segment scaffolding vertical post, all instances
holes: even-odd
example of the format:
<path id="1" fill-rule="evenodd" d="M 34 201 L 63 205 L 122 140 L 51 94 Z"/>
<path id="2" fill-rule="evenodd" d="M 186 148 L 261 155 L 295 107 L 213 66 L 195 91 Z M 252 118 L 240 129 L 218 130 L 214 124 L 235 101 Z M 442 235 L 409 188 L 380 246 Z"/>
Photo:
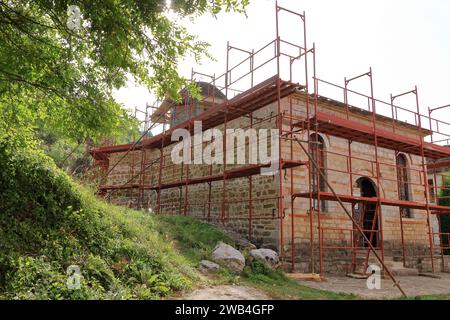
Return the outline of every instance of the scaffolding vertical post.
<path id="1" fill-rule="evenodd" d="M 348 152 L 347 163 L 349 175 L 349 181 L 350 195 L 352 196 L 354 195 L 353 188 L 353 175 L 352 152 L 352 141 L 350 138 L 348 141 Z M 353 234 L 356 227 L 353 223 L 352 225 L 351 237 L 352 255 L 352 267 L 356 265 L 357 261 L 356 262 L 357 250 L 358 250 L 357 245 L 358 245 L 357 241 L 357 237 Z M 349 118 L 349 114 L 348 91 L 348 82 L 346 76 L 344 79 L 344 101 L 347 121 Z M 351 208 L 353 210 L 351 211 L 353 218 L 355 215 L 355 209 L 353 204 Z"/>
<path id="2" fill-rule="evenodd" d="M 391 109 L 392 123 L 393 131 L 395 134 L 396 130 L 396 122 L 397 108 L 394 106 L 393 101 L 393 97 L 391 93 L 390 97 L 391 105 Z"/>
<path id="3" fill-rule="evenodd" d="M 143 145 L 141 152 L 141 165 L 139 181 L 139 189 L 138 187 L 139 192 L 138 199 L 138 205 L 141 209 L 143 207 L 144 197 L 144 192 L 145 176 L 145 172 L 146 154 L 146 150 Z"/>
<path id="4" fill-rule="evenodd" d="M 248 238 L 251 242 L 252 238 L 252 229 L 253 209 L 253 200 L 252 196 L 253 192 L 253 180 L 251 174 L 248 178 L 249 187 L 248 196 L 249 194 L 248 201 Z M 253 113 L 250 113 L 250 128 L 253 128 Z M 251 151 L 249 146 L 249 161 L 251 156 Z M 249 143 L 251 143 L 250 140 Z"/>
<path id="5" fill-rule="evenodd" d="M 378 138 L 376 122 L 376 102 L 374 97 L 374 93 L 373 78 L 372 68 L 370 67 L 369 75 L 370 79 L 370 90 L 371 94 L 370 98 L 372 103 L 372 111 L 374 136 L 375 148 L 376 174 L 377 180 L 377 196 L 378 204 L 377 206 L 378 214 L 374 220 L 378 219 L 379 235 L 381 254 L 381 258 L 384 263 L 384 247 L 383 226 L 383 222 L 381 200 L 381 183 L 380 176 L 381 174 L 379 157 L 378 152 Z M 371 231 L 372 231 L 371 235 L 373 235 L 374 226 Z"/>
<path id="6" fill-rule="evenodd" d="M 222 191 L 221 216 L 221 222 L 225 225 L 225 220 L 227 200 L 227 176 L 226 172 L 227 168 L 226 149 L 227 145 L 227 128 L 228 108 L 225 108 L 224 113 L 224 128 L 223 141 L 222 150 L 223 164 L 222 169 L 223 167 Z M 230 46 L 228 41 L 227 44 L 226 66 L 225 81 L 225 94 L 228 98 L 229 80 L 229 60 Z"/>
<path id="7" fill-rule="evenodd" d="M 344 98 L 345 110 L 347 121 L 349 118 L 349 112 L 348 95 L 348 87 L 349 79 L 348 81 L 346 77 L 344 77 Z"/>
<path id="8" fill-rule="evenodd" d="M 352 150 L 352 141 L 348 139 L 348 155 L 347 162 L 349 174 L 349 181 L 350 195 L 354 197 L 353 186 L 353 171 Z M 351 244 L 353 248 L 353 255 L 352 260 L 355 264 L 356 262 L 356 252 L 357 248 L 356 238 L 353 233 L 356 228 L 357 227 L 353 224 L 352 223 L 351 240 Z M 353 204 L 351 207 L 351 212 L 353 217 L 355 217 L 355 208 Z"/>
<path id="9" fill-rule="evenodd" d="M 403 262 L 403 266 L 406 267 L 406 251 L 405 240 L 405 236 L 403 228 L 403 217 L 402 210 L 399 210 L 400 220 L 400 233 L 402 240 L 402 250 Z M 400 189 L 400 185 L 399 180 L 400 182 L 399 173 L 399 168 L 397 160 L 399 154 L 397 150 L 395 153 L 395 172 L 397 180 L 397 188 L 399 196 L 401 192 Z"/>
<path id="10" fill-rule="evenodd" d="M 439 242 L 441 254 L 441 271 L 445 271 L 444 251 L 443 246 L 443 241 L 440 217 L 438 217 L 439 237 Z M 436 169 L 434 166 L 433 171 L 433 188 L 432 190 L 436 204 L 438 204 L 438 187 L 437 180 Z M 434 133 L 432 125 L 432 119 L 431 115 L 433 111 L 429 106 L 428 108 L 429 126 L 431 134 L 430 136 L 431 142 L 432 143 L 434 143 Z M 436 161 L 436 160 L 432 161 L 435 165 Z M 445 179 L 443 184 L 445 188 Z M 433 238 L 433 242 L 434 244 L 434 240 Z"/>
<path id="11" fill-rule="evenodd" d="M 253 179 L 251 175 L 250 175 L 248 179 L 249 179 L 249 202 L 248 207 L 249 205 L 248 212 L 249 217 L 248 226 L 248 238 L 251 242 L 252 238 L 252 229 L 253 207 L 253 201 L 252 197 L 253 191 Z M 251 87 L 253 87 L 254 83 L 254 49 L 252 49 L 250 57 L 251 82 Z M 253 128 L 253 113 L 250 113 L 250 128 Z M 251 154 L 250 146 L 249 148 L 249 163 L 251 157 L 250 152 Z M 251 142 L 249 140 L 249 146 Z"/>
<path id="12" fill-rule="evenodd" d="M 188 163 L 186 166 L 185 186 L 184 199 L 184 213 L 182 213 L 186 216 L 188 212 L 188 208 L 189 202 L 188 203 L 189 182 L 189 176 L 190 168 Z M 186 92 L 185 102 L 184 102 L 188 117 L 188 131 L 191 132 L 192 122 L 191 123 L 192 107 L 192 98 L 188 92 Z M 193 142 L 191 137 L 190 136 L 191 141 L 189 151 L 191 155 L 190 159 L 191 157 L 192 159 L 192 147 L 193 149 L 192 142 Z"/>
<path id="13" fill-rule="evenodd" d="M 425 159 L 424 148 L 424 138 L 422 135 L 423 130 L 422 129 L 421 115 L 420 111 L 418 90 L 416 85 L 413 92 L 415 95 L 416 100 L 417 118 L 418 116 L 417 122 L 419 129 L 419 134 L 421 154 L 422 166 L 423 175 L 424 181 L 424 185 L 425 191 L 424 191 L 426 203 L 427 222 L 429 238 L 430 254 L 432 272 L 435 273 L 434 259 L 434 255 L 433 251 L 434 247 L 433 232 L 431 223 L 430 218 L 430 213 L 428 189 L 427 166 Z"/>
<path id="14" fill-rule="evenodd" d="M 227 172 L 226 174 L 227 166 L 226 152 L 227 136 L 227 111 L 225 111 L 224 120 L 224 124 L 223 145 L 222 149 L 223 153 L 223 183 L 222 188 L 223 186 L 222 196 L 221 217 L 222 223 L 225 223 L 227 202 L 228 201 L 227 196 Z"/>
<path id="15" fill-rule="evenodd" d="M 294 206 L 295 198 L 291 196 L 291 271 L 294 272 L 295 270 L 295 227 Z M 292 160 L 294 159 L 293 144 L 293 112 L 292 97 L 289 97 L 289 106 L 290 128 L 289 134 L 290 148 L 290 159 Z M 294 168 L 290 168 L 290 193 L 293 194 L 294 192 Z"/>
<path id="16" fill-rule="evenodd" d="M 141 152 L 142 152 L 141 157 L 141 165 L 139 181 L 139 186 L 138 205 L 140 208 L 144 208 L 145 188 L 144 189 L 145 181 L 146 165 L 147 157 L 145 145 L 145 141 L 147 138 L 147 133 L 149 130 L 149 124 L 148 126 L 149 118 L 149 106 L 146 102 L 145 111 L 144 126 L 144 130 L 145 136 L 144 134 L 143 140 Z"/>
<path id="17" fill-rule="evenodd" d="M 159 170 L 158 181 L 157 202 L 157 208 L 156 212 L 158 215 L 161 214 L 161 192 L 162 174 L 164 163 L 164 137 L 161 142 L 160 153 L 160 161 Z M 162 132 L 163 130 L 163 135 L 165 135 L 166 116 L 164 114 L 163 116 L 163 127 Z"/>
<path id="18" fill-rule="evenodd" d="M 314 235 L 313 218 L 314 206 L 313 201 L 312 174 L 312 165 L 310 161 L 308 161 L 308 178 L 309 200 L 309 217 L 310 239 L 311 270 L 311 273 L 315 273 L 315 260 Z M 306 113 L 307 135 L 306 139 L 307 143 L 307 151 L 309 156 L 311 152 L 311 119 L 312 119 L 309 100 L 308 88 L 306 88 Z M 313 57 L 313 73 L 314 101 L 314 117 L 317 113 L 317 98 L 318 84 L 316 79 L 315 58 L 315 43 L 313 43 L 313 47 L 312 51 Z M 321 255 L 320 234 L 320 215 L 318 218 L 318 224 L 317 228 L 318 232 L 319 255 Z M 307 55 L 305 48 L 305 56 Z M 317 125 L 317 122 L 314 123 Z"/>
<path id="19" fill-rule="evenodd" d="M 281 138 L 282 131 L 281 110 L 281 104 L 280 93 L 281 89 L 280 76 L 280 50 L 279 21 L 279 14 L 280 8 L 278 5 L 278 1 L 275 2 L 276 20 L 276 58 L 277 78 L 276 82 L 277 92 L 277 106 L 276 123 L 276 127 L 278 130 L 279 137 Z M 281 260 L 284 260 L 284 250 L 283 227 L 283 219 L 282 215 L 283 205 L 282 195 L 283 191 L 282 189 L 281 160 L 281 145 L 279 142 L 278 155 L 278 174 L 279 178 L 278 195 L 278 208 L 279 230 L 279 240 L 280 238 L 279 248 L 280 256 Z"/>
<path id="20" fill-rule="evenodd" d="M 320 237 L 321 219 L 321 209 L 320 180 L 320 173 L 316 171 L 316 175 L 315 179 L 317 184 L 317 229 L 319 244 L 318 242 L 319 250 L 319 273 L 323 275 L 323 257 L 322 242 Z M 310 106 L 309 83 L 308 56 L 307 41 L 306 14 L 304 10 L 302 15 L 300 15 L 303 23 L 303 39 L 305 54 L 304 64 L 305 74 L 306 107 L 309 113 Z M 314 101 L 314 116 L 317 116 L 317 93 L 316 70 L 315 42 L 311 51 L 313 57 L 313 79 Z M 310 237 L 311 245 L 311 265 L 312 273 L 315 273 L 314 258 L 314 253 L 313 218 L 313 213 L 314 211 L 312 198 L 310 204 L 310 223 L 311 233 Z M 317 121 L 317 119 L 314 125 L 315 139 L 313 148 L 315 148 L 316 155 L 319 157 L 319 150 L 318 139 L 319 135 Z M 308 143 L 308 152 L 311 151 L 310 141 L 311 137 L 310 129 L 310 120 L 308 117 L 308 135 L 307 139 Z M 312 168 L 310 165 L 310 177 L 312 173 Z M 310 184 L 311 182 L 311 176 L 310 178 Z M 310 195 L 312 196 L 312 191 Z"/>

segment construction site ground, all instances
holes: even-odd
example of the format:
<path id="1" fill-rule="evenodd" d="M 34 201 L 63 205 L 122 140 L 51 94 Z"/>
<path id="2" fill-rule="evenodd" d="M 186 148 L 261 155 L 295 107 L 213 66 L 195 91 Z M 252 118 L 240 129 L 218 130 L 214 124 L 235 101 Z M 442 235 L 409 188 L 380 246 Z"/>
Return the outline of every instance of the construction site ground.
<path id="1" fill-rule="evenodd" d="M 296 280 L 301 284 L 312 288 L 341 293 L 355 294 L 365 299 L 394 299 L 401 298 L 401 294 L 390 279 L 384 277 L 381 281 L 381 289 L 377 290 L 369 290 L 366 285 L 367 279 L 356 279 L 344 276 L 327 275 L 325 281 L 319 282 L 314 281 Z M 450 273 L 435 273 L 436 278 L 425 276 L 403 276 L 397 278 L 402 288 L 410 298 L 418 296 L 439 295 L 447 295 L 447 299 L 450 295 Z"/>

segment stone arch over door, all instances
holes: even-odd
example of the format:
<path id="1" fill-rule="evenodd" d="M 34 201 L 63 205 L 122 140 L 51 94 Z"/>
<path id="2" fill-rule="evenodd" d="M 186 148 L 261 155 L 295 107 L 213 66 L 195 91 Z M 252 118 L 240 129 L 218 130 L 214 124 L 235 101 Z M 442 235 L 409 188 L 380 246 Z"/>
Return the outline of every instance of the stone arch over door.
<path id="1" fill-rule="evenodd" d="M 372 172 L 368 170 L 364 169 L 354 169 L 354 172 L 357 172 L 353 176 L 354 181 L 353 186 L 354 189 L 360 190 L 359 184 L 358 183 L 359 179 L 364 178 L 370 179 L 374 186 L 375 190 L 379 191 L 379 192 L 380 198 L 385 198 L 388 196 L 393 196 L 387 191 L 386 191 L 383 185 L 382 180 L 380 180 L 380 185 L 378 186 L 377 181 L 376 183 L 376 178 L 372 176 Z M 378 189 L 377 187 L 379 187 L 379 190 L 376 189 Z"/>

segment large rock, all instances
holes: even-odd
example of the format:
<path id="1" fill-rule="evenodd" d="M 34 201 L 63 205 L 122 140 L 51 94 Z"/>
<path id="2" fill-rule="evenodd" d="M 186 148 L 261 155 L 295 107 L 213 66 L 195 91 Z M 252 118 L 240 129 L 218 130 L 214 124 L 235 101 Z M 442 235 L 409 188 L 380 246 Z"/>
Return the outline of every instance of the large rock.
<path id="1" fill-rule="evenodd" d="M 212 260 L 216 262 L 221 265 L 222 265 L 235 272 L 242 272 L 245 266 L 245 259 L 243 255 L 237 250 L 231 246 L 222 242 L 220 242 L 215 248 L 212 254 Z"/>
<path id="2" fill-rule="evenodd" d="M 279 265 L 279 258 L 278 253 L 273 250 L 269 249 L 265 249 L 261 248 L 263 249 L 255 249 L 250 251 L 250 256 L 255 259 L 261 260 L 262 261 L 268 266 L 271 268 L 277 268 Z"/>
<path id="3" fill-rule="evenodd" d="M 205 260 L 203 260 L 200 262 L 199 269 L 202 273 L 213 273 L 218 271 L 220 267 L 219 265 L 211 261 Z"/>

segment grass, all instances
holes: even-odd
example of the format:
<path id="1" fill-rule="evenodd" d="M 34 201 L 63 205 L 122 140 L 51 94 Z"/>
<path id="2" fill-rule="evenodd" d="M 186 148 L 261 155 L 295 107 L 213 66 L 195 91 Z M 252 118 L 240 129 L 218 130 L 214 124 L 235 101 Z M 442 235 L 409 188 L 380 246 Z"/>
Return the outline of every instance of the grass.
<path id="1" fill-rule="evenodd" d="M 310 288 L 302 285 L 288 278 L 280 271 L 273 271 L 255 260 L 250 266 L 246 266 L 242 275 L 238 276 L 223 269 L 219 274 L 211 280 L 213 284 L 224 284 L 224 283 L 245 285 L 259 289 L 275 299 L 355 299 L 358 297 L 354 295 L 336 293 Z M 197 266 L 201 260 L 210 258 L 212 252 L 216 244 L 221 241 L 234 246 L 235 242 L 221 230 L 211 225 L 190 217 L 180 216 L 162 216 L 154 217 L 158 222 L 157 227 L 161 233 L 171 237 L 179 251 L 189 262 L 193 266 Z M 243 255 L 248 255 L 245 251 Z"/>
<path id="2" fill-rule="evenodd" d="M 420 295 L 419 300 L 450 300 L 450 293 L 446 294 L 444 294 L 430 295 L 421 296 Z"/>
<path id="3" fill-rule="evenodd" d="M 221 241 L 234 246 L 234 241 L 221 230 L 209 224 L 190 217 L 173 215 L 162 215 L 154 217 L 158 222 L 157 229 L 161 234 L 165 234 L 171 237 L 175 242 L 180 251 L 192 264 L 197 265 L 202 259 L 209 259 L 212 252 L 217 243 Z"/>
<path id="4" fill-rule="evenodd" d="M 446 294 L 439 294 L 429 295 L 425 295 L 419 296 L 406 298 L 409 300 L 450 300 L 450 293 Z"/>

